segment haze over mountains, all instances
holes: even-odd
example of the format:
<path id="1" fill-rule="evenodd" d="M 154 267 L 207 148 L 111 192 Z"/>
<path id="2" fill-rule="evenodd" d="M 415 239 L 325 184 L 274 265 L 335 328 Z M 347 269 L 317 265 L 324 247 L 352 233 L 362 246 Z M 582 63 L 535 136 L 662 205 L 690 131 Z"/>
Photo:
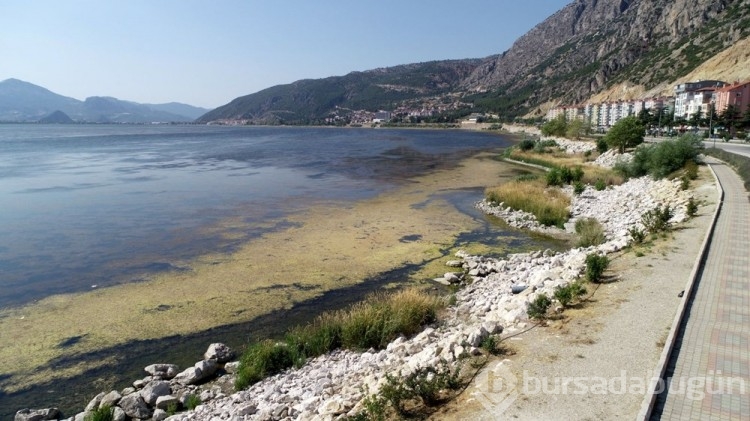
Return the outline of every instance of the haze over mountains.
<path id="1" fill-rule="evenodd" d="M 109 97 L 90 97 L 83 101 L 57 94 L 34 84 L 15 79 L 8 79 L 0 83 L 0 122 L 36 122 L 61 123 L 74 122 L 97 123 L 141 123 L 164 122 L 191 122 L 209 110 L 178 103 L 156 104 L 141 104 Z"/>

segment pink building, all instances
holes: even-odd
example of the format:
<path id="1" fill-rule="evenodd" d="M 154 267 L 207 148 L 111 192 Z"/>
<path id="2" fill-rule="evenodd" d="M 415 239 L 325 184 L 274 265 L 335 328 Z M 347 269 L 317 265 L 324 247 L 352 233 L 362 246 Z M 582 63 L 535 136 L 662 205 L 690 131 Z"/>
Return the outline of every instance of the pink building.
<path id="1" fill-rule="evenodd" d="M 720 114 L 725 111 L 729 105 L 733 105 L 739 112 L 741 114 L 745 112 L 750 104 L 750 81 L 746 81 L 741 83 L 737 82 L 734 84 L 717 89 L 715 93 L 715 102 L 716 112 Z"/>

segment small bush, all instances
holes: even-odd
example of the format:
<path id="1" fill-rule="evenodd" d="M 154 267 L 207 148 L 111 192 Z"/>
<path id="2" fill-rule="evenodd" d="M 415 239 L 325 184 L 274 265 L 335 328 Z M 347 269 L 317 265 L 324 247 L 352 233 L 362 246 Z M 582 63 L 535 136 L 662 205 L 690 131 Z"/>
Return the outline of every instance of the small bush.
<path id="1" fill-rule="evenodd" d="M 684 167 L 685 175 L 691 180 L 696 180 L 698 177 L 698 166 L 694 160 L 690 160 L 685 163 Z"/>
<path id="2" fill-rule="evenodd" d="M 579 237 L 577 245 L 579 247 L 587 247 L 602 244 L 606 239 L 602 225 L 594 218 L 581 218 L 576 221 L 575 226 L 575 230 Z"/>
<path id="3" fill-rule="evenodd" d="M 683 191 L 688 190 L 690 186 L 690 179 L 685 175 L 684 175 L 679 179 L 681 180 L 680 189 Z"/>
<path id="4" fill-rule="evenodd" d="M 577 181 L 573 186 L 573 191 L 575 195 L 579 195 L 583 193 L 585 190 L 585 186 L 581 181 Z"/>
<path id="5" fill-rule="evenodd" d="M 551 168 L 546 174 L 546 186 L 562 186 L 564 183 L 562 177 L 561 170 L 558 168 Z"/>
<path id="6" fill-rule="evenodd" d="M 84 417 L 85 421 L 114 421 L 114 408 L 108 405 L 104 405 L 95 409 Z"/>
<path id="7" fill-rule="evenodd" d="M 533 301 L 528 304 L 527 313 L 528 317 L 532 319 L 542 320 L 546 318 L 547 312 L 551 304 L 551 300 L 548 296 L 544 294 L 540 294 Z"/>
<path id="8" fill-rule="evenodd" d="M 498 350 L 497 348 L 498 344 L 496 338 L 492 335 L 488 335 L 481 343 L 480 347 L 485 350 L 488 354 L 494 355 L 496 354 Z"/>
<path id="9" fill-rule="evenodd" d="M 202 402 L 199 396 L 194 394 L 190 394 L 189 396 L 188 394 L 185 403 L 185 407 L 189 410 L 193 410 L 202 403 Z"/>
<path id="10" fill-rule="evenodd" d="M 605 153 L 609 149 L 609 145 L 603 137 L 600 137 L 596 142 L 597 151 L 601 154 Z"/>
<path id="11" fill-rule="evenodd" d="M 399 371 L 398 377 L 386 373 L 386 383 L 381 387 L 380 394 L 384 401 L 388 402 L 402 416 L 410 415 L 406 405 L 411 402 L 413 407 L 415 403 L 421 403 L 428 406 L 433 406 L 443 401 L 444 392 L 458 389 L 461 385 L 459 378 L 460 372 L 460 366 L 453 370 L 445 360 L 441 360 L 438 367 L 427 366 L 419 368 L 404 378 Z"/>
<path id="12" fill-rule="evenodd" d="M 523 151 L 528 151 L 534 149 L 536 142 L 532 139 L 524 139 L 518 144 L 518 148 Z"/>
<path id="13" fill-rule="evenodd" d="M 648 211 L 642 217 L 642 223 L 646 230 L 651 233 L 657 233 L 667 231 L 672 227 L 670 221 L 673 216 L 673 211 L 668 204 L 663 207 L 660 205 L 655 208 Z"/>
<path id="14" fill-rule="evenodd" d="M 587 292 L 584 286 L 579 282 L 574 282 L 562 287 L 557 287 L 554 293 L 554 298 L 558 300 L 563 307 L 567 307 L 575 300 L 582 296 Z"/>
<path id="15" fill-rule="evenodd" d="M 618 163 L 615 169 L 625 177 L 640 177 L 646 175 L 650 175 L 657 179 L 663 178 L 672 173 L 682 168 L 690 161 L 697 162 L 698 156 L 702 151 L 703 145 L 700 137 L 692 134 L 686 134 L 675 140 L 670 140 L 648 145 L 643 145 L 637 148 L 630 163 Z"/>
<path id="16" fill-rule="evenodd" d="M 690 197 L 686 206 L 686 214 L 690 217 L 692 217 L 696 215 L 698 209 L 698 205 L 696 201 L 695 201 L 693 197 Z"/>
<path id="17" fill-rule="evenodd" d="M 635 244 L 642 244 L 645 239 L 645 232 L 642 230 L 636 227 L 632 227 L 628 229 L 628 231 Z"/>
<path id="18" fill-rule="evenodd" d="M 295 348 L 291 347 L 284 343 L 277 343 L 270 340 L 254 343 L 244 354 L 243 353 L 235 382 L 236 389 L 243 389 L 267 377 L 278 373 L 295 365 L 301 356 Z"/>
<path id="19" fill-rule="evenodd" d="M 594 186 L 595 190 L 600 191 L 601 191 L 605 190 L 607 186 L 606 185 L 605 181 L 601 179 L 597 179 Z"/>
<path id="20" fill-rule="evenodd" d="M 349 418 L 349 421 L 385 421 L 389 419 L 388 414 L 388 400 L 380 394 L 369 394 L 367 390 L 363 394 L 366 396 L 363 401 L 364 410 L 353 417 Z"/>
<path id="21" fill-rule="evenodd" d="M 585 262 L 586 266 L 586 278 L 591 282 L 599 282 L 604 272 L 607 268 L 609 264 L 609 258 L 605 255 L 601 256 L 597 254 L 594 253 L 587 255 Z"/>

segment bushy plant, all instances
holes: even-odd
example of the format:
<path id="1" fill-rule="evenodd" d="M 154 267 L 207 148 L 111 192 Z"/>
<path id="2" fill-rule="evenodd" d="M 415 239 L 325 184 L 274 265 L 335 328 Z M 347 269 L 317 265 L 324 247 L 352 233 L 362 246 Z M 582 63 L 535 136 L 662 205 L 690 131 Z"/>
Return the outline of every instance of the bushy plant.
<path id="1" fill-rule="evenodd" d="M 239 367 L 235 383 L 236 389 L 243 389 L 267 377 L 278 373 L 295 365 L 302 356 L 295 347 L 291 347 L 284 343 L 278 343 L 271 340 L 265 340 L 251 345 L 241 358 Z"/>
<path id="2" fill-rule="evenodd" d="M 189 394 L 191 395 L 187 395 L 185 402 L 185 407 L 189 410 L 193 410 L 202 403 L 202 402 L 199 396 L 194 394 Z"/>
<path id="3" fill-rule="evenodd" d="M 602 244 L 606 239 L 603 226 L 594 218 L 582 218 L 575 221 L 575 230 L 579 237 L 577 245 L 579 247 L 587 247 Z"/>
<path id="4" fill-rule="evenodd" d="M 561 173 L 561 170 L 558 168 L 551 168 L 546 174 L 546 182 L 547 186 L 562 186 L 563 184 Z"/>
<path id="5" fill-rule="evenodd" d="M 536 142 L 532 139 L 527 138 L 518 143 L 518 148 L 523 151 L 527 151 L 531 150 L 535 148 Z"/>
<path id="6" fill-rule="evenodd" d="M 573 301 L 578 299 L 582 296 L 587 292 L 585 287 L 579 282 L 574 282 L 565 286 L 557 287 L 554 293 L 554 298 L 558 300 L 563 307 L 568 307 Z"/>
<path id="7" fill-rule="evenodd" d="M 645 129 L 636 116 L 630 116 L 622 119 L 613 125 L 607 133 L 604 138 L 609 147 L 618 149 L 620 153 L 624 152 L 626 148 L 634 147 L 642 143 L 645 135 Z"/>
<path id="8" fill-rule="evenodd" d="M 443 392 L 460 388 L 460 365 L 454 371 L 446 361 L 441 359 L 438 367 L 428 366 L 419 368 L 405 377 L 399 372 L 397 377 L 386 373 L 386 383 L 381 387 L 380 394 L 399 414 L 405 416 L 410 414 L 407 408 L 407 403 L 416 401 L 428 406 L 433 406 L 443 401 L 442 396 Z"/>
<path id="9" fill-rule="evenodd" d="M 657 233 L 670 230 L 671 226 L 670 220 L 673 216 L 673 211 L 669 205 L 664 205 L 663 207 L 660 205 L 655 208 L 648 211 L 642 216 L 642 220 L 641 222 L 646 230 L 651 233 Z"/>
<path id="10" fill-rule="evenodd" d="M 602 154 L 608 151 L 609 147 L 606 140 L 603 138 L 598 138 L 596 142 L 597 152 L 601 153 Z"/>
<path id="11" fill-rule="evenodd" d="M 635 244 L 642 244 L 645 238 L 645 232 L 637 227 L 629 227 L 628 231 Z"/>
<path id="12" fill-rule="evenodd" d="M 586 268 L 586 278 L 591 282 L 599 282 L 603 274 L 607 268 L 609 264 L 609 258 L 605 255 L 599 255 L 595 253 L 592 253 L 587 256 L 585 260 Z"/>
<path id="13" fill-rule="evenodd" d="M 698 209 L 698 205 L 696 201 L 695 201 L 693 197 L 690 197 L 686 206 L 686 214 L 690 217 L 692 217 L 696 215 Z"/>
<path id="14" fill-rule="evenodd" d="M 583 193 L 585 190 L 585 185 L 580 181 L 578 181 L 574 183 L 573 188 L 573 192 L 575 195 L 579 195 Z"/>
<path id="15" fill-rule="evenodd" d="M 541 320 L 545 319 L 548 310 L 552 302 L 548 296 L 544 294 L 539 294 L 533 301 L 529 303 L 527 309 L 527 313 L 528 317 L 532 319 Z"/>
<path id="16" fill-rule="evenodd" d="M 686 162 L 684 166 L 685 175 L 688 179 L 692 180 L 696 180 L 698 177 L 698 166 L 695 161 L 691 159 Z"/>
<path id="17" fill-rule="evenodd" d="M 632 160 L 628 163 L 619 163 L 614 168 L 625 177 L 640 177 L 646 175 L 650 175 L 657 179 L 662 178 L 684 167 L 690 161 L 696 162 L 703 148 L 702 142 L 699 136 L 692 134 L 685 134 L 674 140 L 669 140 L 649 145 L 640 146 L 634 152 Z"/>
<path id="18" fill-rule="evenodd" d="M 84 419 L 86 421 L 114 421 L 114 408 L 109 405 L 104 405 L 95 409 L 86 415 Z"/>
<path id="19" fill-rule="evenodd" d="M 605 181 L 601 179 L 597 179 L 594 185 L 595 190 L 600 191 L 601 191 L 605 190 L 607 186 L 606 185 Z"/>

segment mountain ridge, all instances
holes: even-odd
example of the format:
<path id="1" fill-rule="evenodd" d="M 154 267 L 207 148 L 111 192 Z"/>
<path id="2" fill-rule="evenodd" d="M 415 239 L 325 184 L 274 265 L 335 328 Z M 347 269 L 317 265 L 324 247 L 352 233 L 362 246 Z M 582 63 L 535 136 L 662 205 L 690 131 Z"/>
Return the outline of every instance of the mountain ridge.
<path id="1" fill-rule="evenodd" d="M 704 63 L 750 36 L 750 0 L 575 0 L 520 37 L 505 52 L 480 59 L 464 60 L 464 73 L 454 72 L 445 78 L 451 81 L 442 89 L 427 90 L 420 96 L 415 85 L 406 85 L 403 89 L 411 89 L 412 95 L 388 95 L 383 89 L 384 84 L 350 83 L 343 100 L 331 94 L 335 89 L 321 93 L 304 88 L 317 83 L 334 87 L 347 84 L 354 75 L 367 75 L 369 71 L 315 80 L 304 80 L 268 88 L 253 94 L 242 96 L 199 118 L 199 122 L 222 121 L 307 124 L 323 121 L 327 114 L 339 114 L 338 108 L 359 106 L 368 111 L 394 110 L 409 102 L 416 103 L 415 112 L 430 95 L 433 106 L 442 99 L 467 104 L 461 112 L 491 112 L 508 121 L 518 117 L 541 118 L 550 106 L 584 102 L 602 92 L 630 86 L 631 94 L 669 90 L 675 81 L 688 75 Z M 417 81 L 422 71 L 439 78 L 440 68 L 433 66 L 428 72 L 417 63 L 385 69 L 397 73 L 405 68 L 411 69 L 410 78 Z M 750 67 L 750 63 L 745 61 L 733 64 L 726 62 L 725 66 Z M 355 96 L 359 101 L 348 101 Z"/>
<path id="2" fill-rule="evenodd" d="M 178 103 L 156 104 L 142 104 L 110 97 L 89 97 L 82 101 L 57 94 L 43 87 L 13 77 L 0 82 L 0 122 L 35 122 L 44 121 L 54 113 L 59 112 L 78 122 L 93 123 L 141 123 L 164 122 L 190 122 L 209 111 L 203 108 Z"/>

